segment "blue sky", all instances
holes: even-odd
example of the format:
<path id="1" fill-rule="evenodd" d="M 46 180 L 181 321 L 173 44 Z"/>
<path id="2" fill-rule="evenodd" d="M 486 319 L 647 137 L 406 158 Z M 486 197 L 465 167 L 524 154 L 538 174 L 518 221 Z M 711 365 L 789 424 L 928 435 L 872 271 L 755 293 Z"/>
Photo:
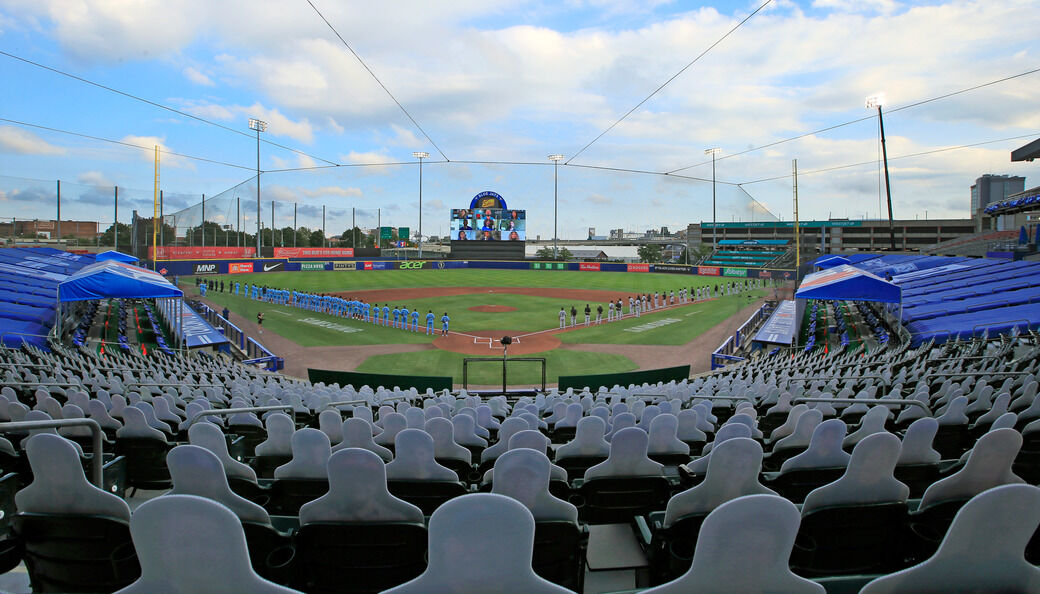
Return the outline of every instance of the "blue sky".
<path id="1" fill-rule="evenodd" d="M 432 153 L 424 168 L 423 233 L 444 234 L 449 210 L 488 188 L 529 212 L 529 235 L 552 235 L 553 173 L 546 154 L 573 155 L 762 3 L 581 0 L 554 2 L 477 1 L 368 3 L 314 2 L 452 162 L 445 161 L 305 2 L 0 0 L 0 50 L 247 132 L 247 118 L 259 117 L 271 123 L 263 138 L 348 167 L 292 172 L 271 171 L 326 163 L 266 144 L 260 148 L 264 200 L 276 200 L 279 227 L 288 224 L 295 201 L 302 225 L 319 226 L 321 205 L 327 206 L 329 232 L 342 232 L 356 207 L 360 226 L 373 226 L 377 207 L 386 225 L 417 227 L 418 175 L 412 151 Z M 1040 14 L 1033 0 L 918 2 L 887 0 L 775 0 L 559 172 L 560 235 L 583 238 L 589 227 L 634 230 L 712 219 L 711 165 L 703 149 L 719 146 L 717 207 L 719 221 L 768 217 L 749 197 L 784 219 L 791 218 L 791 160 L 798 158 L 801 217 L 878 217 L 879 176 L 876 164 L 815 172 L 878 158 L 876 118 L 738 156 L 734 153 L 870 115 L 863 98 L 881 90 L 886 95 L 886 124 L 895 215 L 908 218 L 967 217 L 970 184 L 982 173 L 1016 173 L 1037 186 L 1036 164 L 1011 164 L 1008 152 L 1040 135 L 1040 72 L 903 111 L 898 107 L 1040 67 Z M 169 211 L 214 196 L 251 179 L 256 163 L 256 141 L 0 55 L 0 117 L 220 161 L 226 165 L 167 155 L 162 157 L 161 182 Z M 150 151 L 0 121 L 0 217 L 53 218 L 54 179 L 63 182 L 63 215 L 111 222 L 111 186 L 120 185 L 120 221 L 128 221 L 132 207 L 150 213 L 153 170 Z M 577 165 L 665 172 L 696 164 L 680 173 L 702 180 L 585 168 Z M 908 158 L 904 155 L 1019 136 L 1023 138 Z M 531 162 L 535 165 L 471 165 L 460 161 Z"/>

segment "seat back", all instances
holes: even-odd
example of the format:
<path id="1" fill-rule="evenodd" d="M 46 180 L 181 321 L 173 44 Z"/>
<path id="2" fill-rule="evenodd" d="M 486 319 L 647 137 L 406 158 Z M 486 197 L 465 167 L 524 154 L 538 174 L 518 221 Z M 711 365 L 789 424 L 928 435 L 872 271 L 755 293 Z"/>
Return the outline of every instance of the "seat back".
<path id="1" fill-rule="evenodd" d="M 788 566 L 799 523 L 799 514 L 794 505 L 782 498 L 772 495 L 748 495 L 725 503 L 714 510 L 703 522 L 690 569 L 676 580 L 645 591 L 654 594 L 721 591 L 736 592 L 788 592 L 823 593 L 823 587 L 792 573 Z"/>
<path id="2" fill-rule="evenodd" d="M 705 515 L 723 503 L 742 496 L 756 494 L 776 494 L 759 482 L 762 460 L 762 449 L 759 443 L 749 438 L 737 438 L 728 440 L 721 444 L 713 451 L 705 477 L 702 483 L 674 496 L 668 501 L 664 522 L 665 527 L 671 526 L 682 517 L 690 515 Z"/>
<path id="3" fill-rule="evenodd" d="M 405 429 L 397 434 L 395 445 L 395 459 L 386 465 L 387 480 L 397 480 L 420 481 L 424 480 L 437 481 L 458 481 L 458 476 L 454 471 L 439 464 L 435 458 L 434 442 L 432 437 L 424 431 L 417 429 Z"/>
<path id="4" fill-rule="evenodd" d="M 842 443 L 846 433 L 846 426 L 844 422 L 838 419 L 830 419 L 819 424 L 814 430 L 806 451 L 785 461 L 781 467 L 781 474 L 798 469 L 827 468 L 846 467 L 851 456 L 842 450 Z"/>
<path id="5" fill-rule="evenodd" d="M 227 438 L 215 424 L 203 422 L 195 422 L 188 430 L 189 444 L 202 447 L 214 453 L 221 462 L 228 478 L 239 478 L 250 481 L 256 482 L 256 475 L 254 470 L 247 465 L 231 457 L 228 451 Z"/>
<path id="6" fill-rule="evenodd" d="M 556 498 L 549 492 L 550 472 L 550 462 L 543 452 L 525 448 L 516 448 L 507 452 L 497 459 L 495 465 L 495 478 L 492 488 L 492 492 L 512 497 L 524 505 L 532 514 L 536 521 L 564 521 L 577 522 L 578 514 L 577 509 L 571 504 Z"/>
<path id="7" fill-rule="evenodd" d="M 33 482 L 15 494 L 15 503 L 19 511 L 31 513 L 103 516 L 129 521 L 130 509 L 122 499 L 95 486 L 87 481 L 79 455 L 74 444 L 66 439 L 53 434 L 45 433 L 26 438 L 26 455 L 33 474 Z"/>
<path id="8" fill-rule="evenodd" d="M 373 439 L 373 425 L 368 421 L 362 418 L 347 418 L 342 424 L 343 440 L 332 448 L 333 453 L 348 448 L 361 448 L 377 454 L 385 463 L 393 460 L 393 454 L 389 449 L 375 443 Z"/>
<path id="9" fill-rule="evenodd" d="M 265 594 L 288 593 L 293 591 L 262 579 L 253 570 L 241 521 L 230 510 L 211 500 L 189 495 L 168 495 L 149 500 L 137 508 L 131 522 L 131 532 L 141 565 L 141 577 L 122 591 L 131 594 L 140 594 L 164 591 L 185 592 L 218 592 L 247 591 Z"/>
<path id="10" fill-rule="evenodd" d="M 1004 485 L 989 489 L 975 496 L 958 511 L 938 550 L 931 558 L 913 567 L 873 580 L 860 591 L 864 594 L 880 594 L 894 592 L 929 591 L 1032 592 L 1040 590 L 1040 569 L 1025 560 L 1024 554 L 1027 544 L 1040 524 L 1040 489 L 1027 485 Z"/>
<path id="11" fill-rule="evenodd" d="M 510 498 L 494 494 L 476 493 L 447 502 L 434 513 L 429 524 L 429 563 L 425 571 L 417 578 L 389 591 L 395 593 L 450 591 L 459 592 L 486 591 L 489 587 L 518 592 L 547 593 L 568 591 L 537 576 L 533 570 L 532 563 L 535 535 L 535 523 L 529 511 L 520 503 Z M 488 526 L 495 526 L 496 530 L 488 530 Z"/>
<path id="12" fill-rule="evenodd" d="M 656 416 L 650 423 L 648 438 L 648 454 L 653 455 L 660 455 L 677 454 L 689 457 L 689 445 L 679 439 L 677 435 L 678 429 L 678 417 L 669 413 L 663 413 Z"/>
<path id="13" fill-rule="evenodd" d="M 263 524 L 270 524 L 269 514 L 260 506 L 232 492 L 220 461 L 212 452 L 198 446 L 182 445 L 172 449 L 167 456 L 167 463 L 174 486 L 169 494 L 193 495 L 216 501 L 229 509 L 244 522 L 253 522 Z"/>
<path id="14" fill-rule="evenodd" d="M 1012 471 L 1012 466 L 1022 443 L 1022 437 L 1015 429 L 1003 428 L 986 433 L 978 440 L 963 468 L 958 472 L 931 485 L 925 492 L 921 500 L 919 510 L 924 510 L 943 501 L 967 499 L 990 488 L 1009 483 L 1020 483 L 1025 482 Z"/>
<path id="15" fill-rule="evenodd" d="M 637 427 L 626 427 L 617 432 L 611 442 L 611 447 L 607 460 L 589 469 L 585 474 L 585 480 L 596 478 L 620 477 L 663 476 L 663 466 L 651 460 L 647 456 L 649 441 L 647 433 Z"/>
<path id="16" fill-rule="evenodd" d="M 328 435 L 323 431 L 310 428 L 304 428 L 293 433 L 291 441 L 293 455 L 291 460 L 286 464 L 277 468 L 274 472 L 274 478 L 280 479 L 327 480 L 327 465 L 331 452 L 331 445 Z"/>
<path id="17" fill-rule="evenodd" d="M 900 452 L 900 442 L 897 436 L 884 432 L 869 435 L 855 446 L 847 469 L 842 477 L 836 481 L 818 488 L 807 495 L 802 510 L 803 515 L 817 508 L 867 504 L 892 503 L 904 503 L 909 495 L 909 487 L 896 479 L 893 474 Z"/>
<path id="18" fill-rule="evenodd" d="M 256 456 L 292 456 L 291 438 L 295 430 L 295 425 L 289 416 L 279 411 L 268 416 L 266 420 L 266 439 L 257 445 L 254 449 Z"/>
<path id="19" fill-rule="evenodd" d="M 388 490 L 384 463 L 375 453 L 359 448 L 348 448 L 333 454 L 328 463 L 329 489 L 328 493 L 302 506 L 299 515 L 301 525 L 312 523 L 378 523 L 383 522 L 422 523 L 424 513 L 416 507 L 391 495 Z"/>

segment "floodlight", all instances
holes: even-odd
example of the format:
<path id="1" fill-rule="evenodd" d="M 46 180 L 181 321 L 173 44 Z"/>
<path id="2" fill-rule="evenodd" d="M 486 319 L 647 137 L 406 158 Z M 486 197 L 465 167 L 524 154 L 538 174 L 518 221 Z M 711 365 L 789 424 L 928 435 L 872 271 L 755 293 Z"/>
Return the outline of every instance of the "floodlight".
<path id="1" fill-rule="evenodd" d="M 427 158 L 429 157 L 429 153 L 424 151 L 416 151 L 412 153 L 414 157 L 420 159 Z"/>
<path id="2" fill-rule="evenodd" d="M 564 155 L 560 154 L 552 154 L 547 157 L 550 161 L 557 162 L 562 160 L 565 158 Z"/>

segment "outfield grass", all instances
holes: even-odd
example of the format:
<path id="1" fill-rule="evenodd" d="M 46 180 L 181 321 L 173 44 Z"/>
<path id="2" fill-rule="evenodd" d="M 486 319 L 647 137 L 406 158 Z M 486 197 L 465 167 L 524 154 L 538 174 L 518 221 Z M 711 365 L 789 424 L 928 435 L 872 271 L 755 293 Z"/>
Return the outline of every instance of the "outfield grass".
<path id="1" fill-rule="evenodd" d="M 738 296 L 724 297 L 683 307 L 643 315 L 637 318 L 630 316 L 618 322 L 605 323 L 560 334 L 558 338 L 564 343 L 628 344 L 641 345 L 682 345 L 736 313 L 754 299 L 765 295 L 765 291 L 755 290 Z"/>
<path id="2" fill-rule="evenodd" d="M 650 292 L 718 284 L 732 279 L 684 274 L 523 270 L 448 269 L 442 270 L 333 271 L 280 272 L 208 276 L 204 277 L 207 281 L 223 280 L 227 282 L 254 283 L 276 288 L 321 293 L 361 290 L 426 287 L 533 287 Z"/>
<path id="3" fill-rule="evenodd" d="M 355 371 L 361 372 L 441 376 L 452 375 L 454 383 L 462 383 L 462 359 L 471 355 L 439 350 L 423 351 L 373 356 L 365 360 Z M 557 383 L 559 375 L 580 375 L 605 370 L 612 372 L 634 371 L 638 367 L 628 358 L 620 355 L 560 349 L 527 355 L 522 357 L 547 357 L 547 383 Z M 541 376 L 541 364 L 534 362 L 514 362 L 508 366 L 508 384 L 515 387 L 522 385 L 540 386 Z M 501 385 L 502 377 L 501 363 L 470 363 L 468 383 L 472 385 Z"/>

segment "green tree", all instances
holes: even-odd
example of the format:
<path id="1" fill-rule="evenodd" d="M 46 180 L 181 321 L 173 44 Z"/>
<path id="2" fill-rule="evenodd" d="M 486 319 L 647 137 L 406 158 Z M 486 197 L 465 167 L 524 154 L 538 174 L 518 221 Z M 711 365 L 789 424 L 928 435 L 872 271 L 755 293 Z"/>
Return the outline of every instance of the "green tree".
<path id="1" fill-rule="evenodd" d="M 320 229 L 316 229 L 310 233 L 309 244 L 312 247 L 324 247 L 324 232 Z"/>
<path id="2" fill-rule="evenodd" d="M 538 250 L 535 255 L 536 258 L 542 260 L 555 260 L 566 261 L 574 258 L 573 254 L 566 247 L 558 249 L 557 257 L 554 257 L 553 248 L 551 247 L 545 247 Z"/>
<path id="3" fill-rule="evenodd" d="M 131 226 L 128 224 L 118 223 L 118 244 L 128 250 L 131 244 Z M 114 226 L 111 226 L 102 233 L 100 240 L 101 245 L 111 246 L 115 244 Z"/>
<path id="4" fill-rule="evenodd" d="M 648 263 L 654 263 L 661 262 L 662 258 L 662 247 L 658 244 L 646 244 L 636 249 L 641 262 Z"/>

